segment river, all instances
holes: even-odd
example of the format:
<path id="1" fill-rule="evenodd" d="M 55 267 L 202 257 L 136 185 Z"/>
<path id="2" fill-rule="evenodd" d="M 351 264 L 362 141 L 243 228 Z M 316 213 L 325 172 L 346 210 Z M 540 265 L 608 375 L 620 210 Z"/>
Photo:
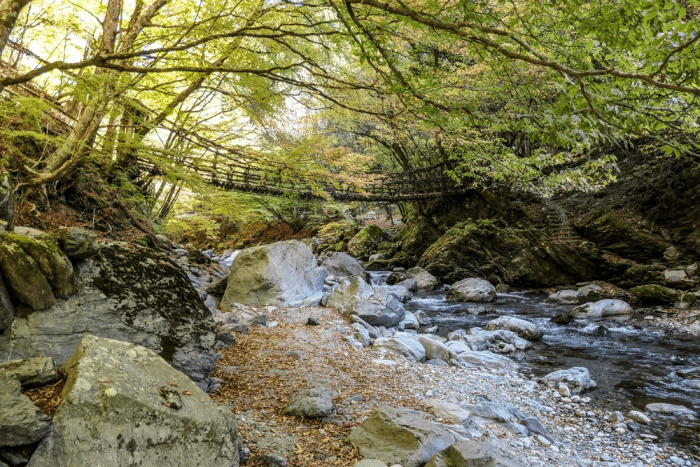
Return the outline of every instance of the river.
<path id="1" fill-rule="evenodd" d="M 533 343 L 532 349 L 511 355 L 513 359 L 524 365 L 524 371 L 541 376 L 559 369 L 580 366 L 586 367 L 599 386 L 585 394 L 607 410 L 627 412 L 632 409 L 644 410 L 646 405 L 653 402 L 661 402 L 684 406 L 700 413 L 700 386 L 677 374 L 678 369 L 700 366 L 700 341 L 658 329 L 643 315 L 636 313 L 623 319 L 576 320 L 567 325 L 554 324 L 549 320 L 556 315 L 570 310 L 572 306 L 545 303 L 546 294 L 538 290 L 519 290 L 497 296 L 495 301 L 487 303 L 465 303 L 446 300 L 446 290 L 414 294 L 414 299 L 405 304 L 407 310 L 413 312 L 422 310 L 438 328 L 437 334 L 444 336 L 455 329 L 484 328 L 489 321 L 505 315 L 521 318 L 537 324 L 544 332 L 543 340 Z M 696 454 L 700 452 L 700 421 L 654 416 L 650 431 L 664 441 L 680 444 Z M 372 278 L 374 283 L 384 283 L 388 272 L 374 272 Z"/>

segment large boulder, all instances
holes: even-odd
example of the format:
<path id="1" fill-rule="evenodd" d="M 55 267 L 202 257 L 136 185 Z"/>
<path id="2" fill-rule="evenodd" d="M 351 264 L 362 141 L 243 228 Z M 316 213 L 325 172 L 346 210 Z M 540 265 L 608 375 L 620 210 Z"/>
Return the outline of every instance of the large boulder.
<path id="1" fill-rule="evenodd" d="M 575 393 L 579 393 L 585 390 L 597 387 L 597 383 L 591 379 L 588 369 L 584 367 L 573 367 L 569 369 L 559 370 L 548 374 L 542 378 L 543 382 L 553 387 L 557 383 L 566 383 L 571 391 Z"/>
<path id="2" fill-rule="evenodd" d="M 403 306 L 395 295 L 383 289 L 377 292 L 359 276 L 355 276 L 349 281 L 345 280 L 333 289 L 327 301 L 326 306 L 336 308 L 342 313 L 348 315 L 357 315 L 372 326 L 380 326 L 389 327 L 396 326 L 403 321 L 406 312 Z"/>
<path id="3" fill-rule="evenodd" d="M 7 235 L 0 240 L 0 268 L 8 286 L 20 302 L 35 310 L 42 310 L 52 307 L 56 302 L 51 286 L 35 261 L 21 246 L 14 242 L 7 240 Z"/>
<path id="4" fill-rule="evenodd" d="M 629 292 L 638 298 L 643 302 L 649 304 L 659 304 L 672 303 L 680 297 L 680 293 L 676 290 L 659 285 L 651 284 L 631 288 Z"/>
<path id="5" fill-rule="evenodd" d="M 494 300 L 496 297 L 495 287 L 489 282 L 485 280 L 476 278 L 467 278 L 453 284 L 446 297 L 450 300 L 473 302 L 488 302 Z"/>
<path id="6" fill-rule="evenodd" d="M 209 387 L 209 377 L 219 357 L 213 348 L 216 340 L 216 323 L 183 271 L 176 263 L 152 250 L 118 242 L 103 243 L 96 257 L 79 263 L 78 292 L 66 300 L 62 300 L 47 311 L 28 313 L 17 316 L 8 330 L 0 336 L 0 361 L 23 359 L 40 356 L 52 357 L 59 367 L 72 355 L 81 339 L 87 334 L 136 343 L 154 350 L 174 366 L 205 387 Z"/>
<path id="7" fill-rule="evenodd" d="M 435 454 L 426 465 L 426 467 L 465 467 L 476 466 L 503 467 L 520 467 L 525 465 L 515 456 L 495 445 L 479 441 L 471 440 L 464 440 L 450 446 L 446 449 Z"/>
<path id="8" fill-rule="evenodd" d="M 0 273 L 0 333 L 6 329 L 12 322 L 15 316 L 15 309 L 1 275 Z"/>
<path id="9" fill-rule="evenodd" d="M 456 442 L 463 441 L 463 437 L 454 431 L 449 426 L 431 422 L 422 417 L 419 412 L 402 408 L 382 407 L 376 411 L 359 426 L 353 429 L 348 440 L 358 447 L 362 457 L 378 459 L 389 464 L 400 464 L 404 467 L 417 467 L 425 465 L 435 453 L 447 448 Z"/>
<path id="10" fill-rule="evenodd" d="M 238 466 L 238 443 L 236 418 L 228 410 L 219 408 L 199 387 L 184 374 L 171 367 L 165 360 L 149 349 L 125 342 L 86 336 L 64 366 L 67 376 L 63 400 L 54 417 L 52 434 L 40 445 L 29 462 L 29 467 L 52 467 L 58 465 L 91 465 L 104 467 L 134 465 L 145 467 L 205 465 L 227 467 Z"/>
<path id="11" fill-rule="evenodd" d="M 75 292 L 76 286 L 76 280 L 74 274 L 73 266 L 64 252 L 53 243 L 14 234 L 8 234 L 4 236 L 3 241 L 13 243 L 23 249 L 35 262 L 50 285 L 54 295 L 59 298 L 68 298 Z"/>
<path id="12" fill-rule="evenodd" d="M 570 315 L 575 318 L 586 318 L 588 319 L 629 314 L 633 313 L 633 310 L 627 302 L 615 299 L 605 299 L 600 301 L 585 304 L 577 307 L 570 311 Z"/>
<path id="13" fill-rule="evenodd" d="M 371 254 L 375 251 L 380 243 L 386 239 L 387 235 L 380 227 L 370 224 L 361 230 L 348 242 L 347 247 L 348 253 L 352 256 L 359 259 L 367 260 Z"/>
<path id="14" fill-rule="evenodd" d="M 291 240 L 245 249 L 238 254 L 232 265 L 228 280 L 227 288 L 220 304 L 221 311 L 232 309 L 234 303 L 254 305 L 300 306 L 305 298 L 322 291 L 324 282 L 329 272 L 324 268 L 319 268 L 312 252 L 302 241 Z"/>
<path id="15" fill-rule="evenodd" d="M 21 383 L 12 376 L 0 371 L 0 447 L 7 446 L 18 446 L 30 444 L 40 440 L 51 432 L 51 418 L 41 412 L 30 399 L 21 393 Z"/>
<path id="16" fill-rule="evenodd" d="M 529 340 L 540 340 L 544 334 L 542 329 L 541 329 L 535 324 L 525 320 L 509 316 L 503 316 L 489 322 L 486 327 L 486 331 L 505 330 L 514 332 L 521 338 Z"/>
<path id="17" fill-rule="evenodd" d="M 432 291 L 440 288 L 442 284 L 437 278 L 424 269 L 418 267 L 414 267 L 407 270 L 398 272 L 394 272 L 387 277 L 387 283 L 391 285 L 400 283 L 407 280 L 415 280 L 418 291 Z"/>
<path id="18" fill-rule="evenodd" d="M 321 265 L 328 270 L 329 274 L 334 276 L 337 278 L 349 277 L 358 275 L 367 282 L 370 282 L 370 278 L 369 274 L 356 259 L 345 253 L 340 252 L 331 254 L 325 259 L 324 259 Z"/>

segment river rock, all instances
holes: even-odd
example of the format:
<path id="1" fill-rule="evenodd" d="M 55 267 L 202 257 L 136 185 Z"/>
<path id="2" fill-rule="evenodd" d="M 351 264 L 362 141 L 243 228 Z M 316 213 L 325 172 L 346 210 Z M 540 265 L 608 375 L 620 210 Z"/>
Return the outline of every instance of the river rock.
<path id="1" fill-rule="evenodd" d="M 332 399 L 332 393 L 330 389 L 324 388 L 313 388 L 303 390 L 291 400 L 284 410 L 285 415 L 299 416 L 310 418 L 321 418 L 329 416 L 335 409 Z"/>
<path id="2" fill-rule="evenodd" d="M 401 286 L 405 287 L 408 291 L 413 293 L 418 291 L 418 284 L 416 280 L 412 279 L 407 279 L 405 280 L 400 282 L 395 285 L 400 286 Z"/>
<path id="3" fill-rule="evenodd" d="M 525 350 L 532 347 L 532 343 L 527 340 L 520 337 L 514 332 L 512 331 L 501 329 L 493 331 L 488 331 L 478 327 L 470 328 L 469 333 L 462 337 L 472 348 L 472 350 L 476 350 L 475 346 L 487 343 L 491 344 L 504 343 L 513 345 L 518 350 Z"/>
<path id="4" fill-rule="evenodd" d="M 474 302 L 488 302 L 494 300 L 496 297 L 496 292 L 494 286 L 486 280 L 475 278 L 469 278 L 460 281 L 453 284 L 448 293 L 447 298 L 451 300 Z"/>
<path id="5" fill-rule="evenodd" d="M 446 449 L 435 454 L 426 465 L 426 467 L 468 467 L 472 466 L 507 467 L 521 467 L 525 465 L 518 460 L 514 455 L 495 445 L 479 441 L 471 440 L 464 440 L 450 446 Z"/>
<path id="6" fill-rule="evenodd" d="M 9 293 L 0 274 L 0 333 L 10 326 L 15 316 L 15 309 L 10 297 Z"/>
<path id="7" fill-rule="evenodd" d="M 433 414 L 437 417 L 453 424 L 462 424 L 472 417 L 472 413 L 455 404 L 437 399 L 429 399 L 424 402 L 424 406 Z"/>
<path id="8" fill-rule="evenodd" d="M 409 301 L 413 299 L 413 295 L 406 287 L 397 284 L 397 285 L 374 286 L 372 289 L 374 294 L 373 299 L 383 302 L 387 300 L 389 295 L 393 295 L 400 301 L 404 303 Z"/>
<path id="9" fill-rule="evenodd" d="M 595 302 L 587 303 L 579 306 L 570 311 L 570 315 L 575 318 L 585 318 L 587 319 L 628 314 L 634 313 L 631 307 L 628 303 L 621 300 L 613 299 L 606 299 Z"/>
<path id="10" fill-rule="evenodd" d="M 681 296 L 679 300 L 675 303 L 675 307 L 684 310 L 689 309 L 693 307 L 697 301 L 697 297 L 691 293 L 686 293 Z"/>
<path id="11" fill-rule="evenodd" d="M 460 340 L 451 340 L 445 344 L 450 350 L 456 354 L 460 354 L 464 352 L 468 352 L 472 350 L 464 341 Z"/>
<path id="12" fill-rule="evenodd" d="M 544 333 L 537 325 L 525 320 L 509 316 L 503 316 L 489 322 L 486 327 L 486 330 L 491 331 L 501 329 L 515 332 L 519 337 L 530 340 L 537 340 L 541 339 Z"/>
<path id="13" fill-rule="evenodd" d="M 419 329 L 420 324 L 414 313 L 406 312 L 403 320 L 399 325 L 399 329 L 403 330 L 404 329 Z"/>
<path id="14" fill-rule="evenodd" d="M 682 377 L 685 378 L 696 378 L 700 377 L 700 369 L 699 365 L 694 367 L 685 367 L 676 369 L 676 371 L 677 375 Z"/>
<path id="15" fill-rule="evenodd" d="M 418 412 L 402 408 L 382 407 L 376 411 L 359 426 L 353 429 L 348 440 L 358 448 L 363 457 L 378 459 L 389 464 L 400 464 L 404 467 L 417 467 L 425 465 L 435 453 L 447 448 L 456 442 L 462 441 L 464 438 L 444 425 L 428 421 Z"/>
<path id="16" fill-rule="evenodd" d="M 651 419 L 647 416 L 641 412 L 634 410 L 632 410 L 627 413 L 627 417 L 633 420 L 643 424 L 647 425 L 651 424 Z"/>
<path id="17" fill-rule="evenodd" d="M 430 291 L 439 289 L 441 287 L 441 283 L 438 278 L 437 278 L 424 269 L 418 267 L 414 267 L 404 271 L 394 272 L 387 277 L 387 284 L 394 284 L 411 279 L 415 280 L 419 291 Z"/>
<path id="18" fill-rule="evenodd" d="M 575 305 L 583 302 L 583 298 L 579 292 L 575 290 L 564 290 L 550 294 L 546 299 L 546 302 L 550 303 L 566 305 Z"/>
<path id="19" fill-rule="evenodd" d="M 479 367 L 510 370 L 517 370 L 520 366 L 510 359 L 504 356 L 485 351 L 471 351 L 469 352 L 464 352 L 459 354 L 457 360 L 462 361 L 471 365 Z"/>
<path id="20" fill-rule="evenodd" d="M 41 386 L 58 380 L 58 377 L 55 365 L 52 359 L 47 357 L 37 357 L 24 360 L 17 360 L 0 363 L 0 373 L 15 378 L 19 381 L 23 388 L 35 386 Z"/>
<path id="21" fill-rule="evenodd" d="M 568 383 L 567 384 L 573 393 L 579 393 L 585 390 L 597 387 L 597 383 L 591 379 L 588 369 L 584 367 L 575 367 L 563 370 L 559 370 L 548 374 L 542 378 L 544 382 L 553 386 L 560 382 Z"/>
<path id="22" fill-rule="evenodd" d="M 398 333 L 393 337 L 380 337 L 374 341 L 374 348 L 384 349 L 389 351 L 419 362 L 425 359 L 425 349 L 421 342 L 408 334 Z"/>
<path id="23" fill-rule="evenodd" d="M 605 294 L 603 288 L 595 284 L 590 284 L 579 288 L 577 291 L 583 301 L 580 303 L 586 302 L 599 301 Z"/>
<path id="24" fill-rule="evenodd" d="M 644 302 L 650 304 L 661 304 L 674 302 L 680 295 L 678 291 L 656 284 L 648 284 L 650 285 L 639 286 L 631 288 L 629 292 L 640 299 Z"/>
<path id="25" fill-rule="evenodd" d="M 653 403 L 645 405 L 645 410 L 655 413 L 678 416 L 681 415 L 687 415 L 698 416 L 697 412 L 694 411 L 683 406 L 676 405 L 664 403 Z"/>
<path id="26" fill-rule="evenodd" d="M 58 465 L 97 465 L 104 467 L 131 465 L 146 467 L 205 465 L 227 467 L 238 465 L 237 420 L 228 409 L 221 409 L 187 376 L 173 368 L 153 351 L 130 343 L 88 336 L 82 340 L 75 353 L 64 365 L 67 377 L 63 400 L 55 415 L 52 433 L 38 448 L 31 459 L 29 467 L 52 467 Z"/>
<path id="27" fill-rule="evenodd" d="M 51 418 L 40 411 L 29 398 L 21 393 L 21 384 L 17 379 L 0 371 L 0 447 L 7 446 L 19 446 L 33 443 L 47 436 L 51 430 Z"/>
<path id="28" fill-rule="evenodd" d="M 681 289 L 688 289 L 694 287 L 695 281 L 689 278 L 685 270 L 681 269 L 676 270 L 668 270 L 664 272 L 664 281 L 665 285 L 672 288 Z"/>
<path id="29" fill-rule="evenodd" d="M 205 292 L 210 295 L 216 298 L 221 299 L 225 293 L 227 287 L 228 281 L 228 277 L 224 277 L 216 280 L 205 288 Z"/>
<path id="30" fill-rule="evenodd" d="M 333 253 L 321 263 L 321 266 L 327 269 L 329 273 L 337 278 L 341 278 L 350 277 L 358 275 L 366 282 L 370 283 L 370 278 L 369 274 L 355 258 L 345 253 L 340 252 L 338 253 Z"/>
<path id="31" fill-rule="evenodd" d="M 325 306 L 336 308 L 342 313 L 348 315 L 357 315 L 372 326 L 383 326 L 388 328 L 399 325 L 405 316 L 406 311 L 394 294 L 381 289 L 375 295 L 375 290 L 360 277 L 356 276 L 349 281 L 345 280 L 332 290 Z"/>
<path id="32" fill-rule="evenodd" d="M 388 467 L 387 464 L 379 460 L 373 459 L 364 459 L 360 461 L 359 461 L 352 466 L 354 467 Z"/>
<path id="33" fill-rule="evenodd" d="M 323 267 L 318 267 L 314 255 L 302 241 L 291 240 L 245 249 L 238 254 L 232 265 L 232 270 L 228 277 L 227 288 L 220 304 L 221 311 L 232 309 L 234 303 L 253 305 L 300 306 L 304 299 L 318 292 L 323 292 L 324 281 L 329 272 Z"/>
<path id="34" fill-rule="evenodd" d="M 87 334 L 136 343 L 156 351 L 167 361 L 207 389 L 210 382 L 209 375 L 213 370 L 219 357 L 213 347 L 216 340 L 216 323 L 186 275 L 173 261 L 149 249 L 119 242 L 105 242 L 96 257 L 79 262 L 78 293 L 46 311 L 29 313 L 15 318 L 12 325 L 12 332 L 0 335 L 0 361 L 23 359 L 40 356 L 50 357 L 60 366 L 72 355 L 81 339 Z"/>
<path id="35" fill-rule="evenodd" d="M 449 349 L 445 344 L 429 337 L 420 334 L 415 337 L 423 346 L 425 350 L 425 359 L 430 360 L 438 359 L 448 363 L 457 355 Z"/>

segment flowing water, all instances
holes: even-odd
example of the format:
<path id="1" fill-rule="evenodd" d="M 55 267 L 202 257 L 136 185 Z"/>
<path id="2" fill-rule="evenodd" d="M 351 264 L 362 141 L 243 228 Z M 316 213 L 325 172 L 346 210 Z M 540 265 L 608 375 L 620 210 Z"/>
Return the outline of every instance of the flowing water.
<path id="1" fill-rule="evenodd" d="M 684 406 L 700 413 L 700 387 L 675 373 L 677 369 L 700 366 L 700 340 L 656 329 L 637 313 L 623 319 L 577 320 L 567 325 L 559 325 L 549 322 L 555 315 L 570 310 L 572 306 L 545 304 L 546 295 L 540 291 L 524 290 L 498 295 L 495 301 L 487 303 L 461 303 L 446 300 L 446 290 L 416 294 L 405 306 L 408 311 L 424 311 L 438 327 L 438 334 L 445 336 L 452 330 L 486 326 L 488 322 L 500 316 L 513 316 L 536 323 L 544 332 L 543 340 L 533 343 L 532 349 L 510 356 L 539 377 L 559 369 L 580 366 L 588 369 L 599 388 L 584 393 L 609 411 L 637 409 L 643 411 L 646 405 L 653 402 L 661 402 Z M 700 452 L 700 421 L 654 416 L 655 421 L 651 429 L 660 438 L 686 446 L 695 452 Z M 383 283 L 388 273 L 382 272 L 372 274 L 374 283 Z"/>

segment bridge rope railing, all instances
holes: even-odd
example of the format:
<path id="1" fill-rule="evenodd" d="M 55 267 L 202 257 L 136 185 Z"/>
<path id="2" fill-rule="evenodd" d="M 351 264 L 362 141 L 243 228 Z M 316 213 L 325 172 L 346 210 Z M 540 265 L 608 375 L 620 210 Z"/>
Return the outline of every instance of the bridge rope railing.
<path id="1" fill-rule="evenodd" d="M 222 163 L 212 163 L 208 166 L 188 160 L 177 161 L 192 172 L 196 173 L 208 184 L 224 190 L 279 196 L 289 196 L 304 199 L 318 199 L 325 198 L 318 191 L 326 192 L 329 197 L 338 201 L 372 201 L 381 202 L 408 201 L 453 196 L 465 193 L 466 187 L 458 184 L 444 173 L 453 166 L 450 162 L 445 162 L 428 167 L 383 175 L 380 181 L 364 184 L 340 184 L 327 180 L 308 182 L 299 177 L 282 177 L 281 172 L 270 170 L 250 164 L 230 164 L 222 171 Z M 162 169 L 147 159 L 139 158 L 138 165 L 141 170 L 153 175 L 163 174 Z"/>

